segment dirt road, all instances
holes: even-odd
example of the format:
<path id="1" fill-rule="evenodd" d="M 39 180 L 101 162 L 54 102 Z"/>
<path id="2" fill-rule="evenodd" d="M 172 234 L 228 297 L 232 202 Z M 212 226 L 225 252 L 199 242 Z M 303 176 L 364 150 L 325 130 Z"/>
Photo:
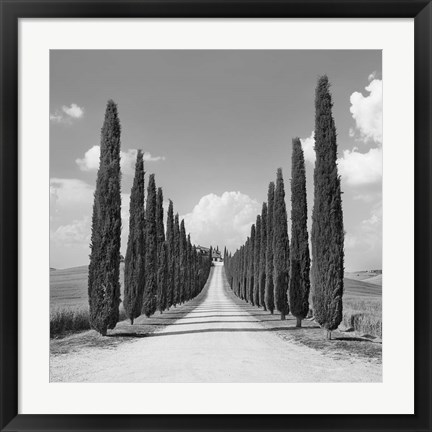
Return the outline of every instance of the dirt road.
<path id="1" fill-rule="evenodd" d="M 302 345 L 283 340 L 261 325 L 259 321 L 235 303 L 227 289 L 223 266 L 218 263 L 213 269 L 201 300 L 193 310 L 160 331 L 117 346 L 111 349 L 85 347 L 77 352 L 53 356 L 50 363 L 51 381 L 86 382 L 377 382 L 381 381 L 381 367 L 367 362 L 353 359 L 336 360 Z"/>

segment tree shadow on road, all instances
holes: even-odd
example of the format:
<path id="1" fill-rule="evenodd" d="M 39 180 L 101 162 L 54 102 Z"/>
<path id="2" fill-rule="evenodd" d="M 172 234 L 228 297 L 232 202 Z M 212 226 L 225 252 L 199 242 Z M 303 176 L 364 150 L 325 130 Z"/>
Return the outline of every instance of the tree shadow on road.
<path id="1" fill-rule="evenodd" d="M 209 333 L 229 333 L 248 332 L 255 333 L 266 332 L 283 331 L 281 332 L 290 331 L 297 331 L 301 328 L 293 327 L 280 327 L 264 328 L 266 327 L 259 328 L 253 327 L 255 328 L 212 328 L 196 330 L 192 330 L 167 332 L 146 333 L 120 332 L 107 335 L 114 338 L 119 337 L 139 338 L 150 337 L 157 337 L 174 336 L 190 334 Z M 235 322 L 239 323 L 238 321 Z"/>

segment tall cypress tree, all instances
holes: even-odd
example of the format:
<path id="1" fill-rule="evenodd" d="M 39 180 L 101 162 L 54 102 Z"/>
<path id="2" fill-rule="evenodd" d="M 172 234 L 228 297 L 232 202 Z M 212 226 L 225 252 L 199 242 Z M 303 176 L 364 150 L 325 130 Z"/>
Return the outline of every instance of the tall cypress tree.
<path id="1" fill-rule="evenodd" d="M 185 300 L 187 301 L 191 299 L 193 295 L 193 271 L 192 250 L 192 246 L 190 238 L 190 234 L 187 235 L 186 250 L 186 263 L 187 261 L 186 269 L 187 279 Z"/>
<path id="2" fill-rule="evenodd" d="M 243 298 L 242 286 L 243 284 L 243 262 L 244 260 L 243 255 L 244 249 L 244 245 L 242 245 L 239 249 L 238 253 L 237 264 L 238 269 L 237 272 L 237 286 L 238 294 L 237 294 L 242 300 Z"/>
<path id="3" fill-rule="evenodd" d="M 331 331 L 337 328 L 342 319 L 342 307 L 344 262 L 344 242 L 343 219 L 340 180 L 337 168 L 337 153 L 336 130 L 332 113 L 332 100 L 327 76 L 322 76 L 318 81 L 315 97 L 315 144 L 316 160 L 314 174 L 314 205 L 312 219 L 313 283 L 313 302 L 315 318 L 319 324 L 327 330 L 327 338 L 331 339 Z"/>
<path id="4" fill-rule="evenodd" d="M 120 139 L 121 129 L 116 105 L 113 100 L 109 100 L 106 107 L 105 118 L 101 132 L 100 155 L 100 163 L 97 177 L 93 208 L 89 271 L 88 278 L 88 289 L 90 320 L 90 325 L 102 335 L 106 335 L 108 329 L 114 328 L 119 318 L 120 290 L 119 276 L 120 256 L 121 217 L 120 160 Z"/>
<path id="5" fill-rule="evenodd" d="M 248 268 L 249 248 L 249 241 L 250 237 L 248 237 L 245 244 L 243 248 L 243 258 L 242 279 L 243 280 L 242 287 L 242 299 L 248 301 L 247 292 L 247 272 Z"/>
<path id="6" fill-rule="evenodd" d="M 166 288 L 168 277 L 168 258 L 167 245 L 164 241 L 159 247 L 158 261 L 157 280 L 158 291 L 157 300 L 157 306 L 161 314 L 165 310 L 167 298 L 166 297 Z"/>
<path id="7" fill-rule="evenodd" d="M 143 306 L 142 312 L 148 317 L 155 313 L 157 306 L 157 272 L 158 264 L 157 241 L 156 209 L 157 205 L 156 188 L 154 174 L 150 174 L 147 194 L 146 213 L 146 238 L 145 269 L 146 273 L 144 293 Z"/>
<path id="8" fill-rule="evenodd" d="M 254 223 L 251 228 L 251 232 L 249 248 L 248 269 L 248 283 L 249 281 L 248 298 L 252 305 L 255 305 L 254 298 L 254 261 L 255 241 L 255 237 L 256 229 Z"/>
<path id="9" fill-rule="evenodd" d="M 193 297 L 195 297 L 199 292 L 199 266 L 197 250 L 195 245 L 193 245 L 192 250 L 193 270 Z"/>
<path id="10" fill-rule="evenodd" d="M 166 307 L 167 297 L 166 291 L 167 291 L 166 281 L 166 277 L 159 278 L 159 267 L 163 261 L 163 257 L 160 256 L 162 252 L 161 250 L 162 246 L 165 242 L 164 216 L 163 203 L 163 192 L 161 187 L 157 187 L 156 206 L 156 227 L 157 237 L 156 235 L 157 243 L 158 265 L 157 307 L 161 314 Z M 159 283 L 159 280 L 163 281 L 163 285 Z"/>
<path id="11" fill-rule="evenodd" d="M 140 317 L 143 302 L 145 254 L 144 234 L 145 226 L 144 201 L 144 170 L 143 153 L 138 149 L 135 170 L 135 175 L 130 197 L 129 224 L 129 232 L 127 248 L 125 259 L 124 280 L 124 308 L 127 316 L 133 324 L 135 318 Z"/>
<path id="12" fill-rule="evenodd" d="M 301 327 L 301 321 L 308 315 L 309 307 L 310 277 L 309 278 L 310 266 L 310 261 L 307 226 L 307 206 L 305 166 L 304 155 L 299 137 L 292 140 L 292 164 L 291 173 L 292 177 L 291 184 L 291 239 L 290 262 L 290 276 L 289 301 L 291 312 L 297 319 L 297 327 Z"/>
<path id="13" fill-rule="evenodd" d="M 273 224 L 274 202 L 274 198 L 275 186 L 274 182 L 270 182 L 268 192 L 268 201 L 267 208 L 268 206 L 267 219 L 267 238 L 266 261 L 266 275 L 265 296 L 265 300 L 266 308 L 273 314 L 275 305 L 274 304 L 274 292 L 273 269 L 274 264 L 273 259 Z"/>
<path id="14" fill-rule="evenodd" d="M 174 243 L 175 247 L 173 260 L 174 258 L 174 306 L 181 303 L 181 298 L 182 292 L 181 294 L 180 271 L 180 233 L 179 216 L 177 212 L 174 221 Z"/>
<path id="15" fill-rule="evenodd" d="M 289 313 L 288 299 L 289 275 L 289 244 L 287 218 L 285 199 L 284 183 L 281 167 L 277 171 L 276 187 L 274 197 L 273 224 L 273 263 L 274 293 L 276 309 L 281 313 L 281 320 L 285 320 L 286 315 Z"/>
<path id="16" fill-rule="evenodd" d="M 167 240 L 168 266 L 167 294 L 167 308 L 168 308 L 174 305 L 174 289 L 175 267 L 175 251 L 174 228 L 174 221 L 173 202 L 169 199 L 169 204 L 167 218 L 167 232 L 166 234 Z"/>
<path id="17" fill-rule="evenodd" d="M 254 291 L 253 296 L 255 305 L 259 307 L 260 305 L 259 285 L 260 267 L 260 258 L 261 236 L 261 217 L 259 214 L 256 219 L 256 226 L 254 248 L 254 253 L 253 257 L 254 261 Z"/>
<path id="18" fill-rule="evenodd" d="M 266 257 L 267 245 L 267 203 L 264 202 L 262 206 L 261 221 L 261 243 L 260 250 L 259 279 L 260 303 L 264 310 L 267 310 L 265 302 L 266 273 L 266 269 L 267 261 Z"/>
<path id="19" fill-rule="evenodd" d="M 185 227 L 183 218 L 180 224 L 180 303 L 184 303 L 186 298 L 187 292 L 186 293 L 187 287 L 187 243 Z"/>

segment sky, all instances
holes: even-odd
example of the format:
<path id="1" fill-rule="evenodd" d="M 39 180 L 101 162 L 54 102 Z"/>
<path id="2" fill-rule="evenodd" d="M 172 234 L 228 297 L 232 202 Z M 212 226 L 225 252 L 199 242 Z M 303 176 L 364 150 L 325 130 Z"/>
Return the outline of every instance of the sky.
<path id="1" fill-rule="evenodd" d="M 196 245 L 226 247 L 233 252 L 245 241 L 267 195 L 268 184 L 276 178 L 277 168 L 281 167 L 284 175 L 287 210 L 290 219 L 290 177 L 292 138 L 301 137 L 306 162 L 309 226 L 313 203 L 314 135 L 314 98 L 317 79 L 324 74 L 328 74 L 333 100 L 333 114 L 337 130 L 338 168 L 342 183 L 345 238 L 345 271 L 382 269 L 382 72 L 381 51 L 361 50 L 339 51 L 287 50 L 138 50 L 50 50 L 50 266 L 56 268 L 65 268 L 88 264 L 93 195 L 99 160 L 100 133 L 107 101 L 112 98 L 117 104 L 121 124 L 122 212 L 122 254 L 127 245 L 129 200 L 137 148 L 145 152 L 146 182 L 150 173 L 154 173 L 157 185 L 163 188 L 165 208 L 170 198 Z"/>

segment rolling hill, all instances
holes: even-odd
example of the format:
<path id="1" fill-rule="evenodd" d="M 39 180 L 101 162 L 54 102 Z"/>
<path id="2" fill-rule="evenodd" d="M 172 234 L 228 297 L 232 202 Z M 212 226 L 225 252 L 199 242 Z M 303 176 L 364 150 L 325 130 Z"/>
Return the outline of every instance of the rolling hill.
<path id="1" fill-rule="evenodd" d="M 88 307 L 87 283 L 88 271 L 88 266 L 82 266 L 66 269 L 50 269 L 50 309 L 53 310 L 59 308 L 79 308 Z M 344 298 L 349 299 L 357 298 L 358 299 L 381 298 L 382 294 L 382 289 L 376 278 L 373 283 L 362 280 L 357 280 L 349 278 L 344 278 Z M 120 273 L 121 291 L 123 294 L 123 285 L 124 265 L 121 264 Z"/>

